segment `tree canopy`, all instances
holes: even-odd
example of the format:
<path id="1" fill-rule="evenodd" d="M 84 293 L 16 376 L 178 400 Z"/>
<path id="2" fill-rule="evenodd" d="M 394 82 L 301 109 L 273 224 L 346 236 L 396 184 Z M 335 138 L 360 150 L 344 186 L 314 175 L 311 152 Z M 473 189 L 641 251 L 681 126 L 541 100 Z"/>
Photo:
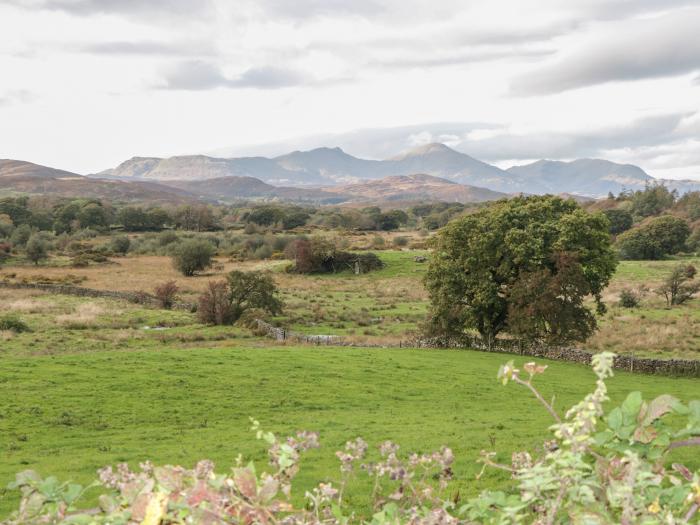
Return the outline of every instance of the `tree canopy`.
<path id="1" fill-rule="evenodd" d="M 583 299 L 592 295 L 599 311 L 604 309 L 600 294 L 607 285 L 616 267 L 617 261 L 611 242 L 608 219 L 601 213 L 591 214 L 583 210 L 573 201 L 550 196 L 516 198 L 498 202 L 474 213 L 454 220 L 439 232 L 434 241 L 434 252 L 426 278 L 431 304 L 429 329 L 435 334 L 460 335 L 466 330 L 476 330 L 490 344 L 501 331 L 507 331 L 520 337 L 559 343 L 585 339 L 595 328 L 597 321 Z"/>

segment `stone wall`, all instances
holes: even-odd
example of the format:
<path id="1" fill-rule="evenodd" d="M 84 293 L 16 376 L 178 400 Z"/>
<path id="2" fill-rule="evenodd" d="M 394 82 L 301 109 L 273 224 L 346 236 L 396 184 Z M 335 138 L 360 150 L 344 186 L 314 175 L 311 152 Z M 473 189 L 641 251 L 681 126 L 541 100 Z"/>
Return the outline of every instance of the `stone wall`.
<path id="1" fill-rule="evenodd" d="M 126 292 L 107 290 L 100 290 L 70 285 L 53 284 L 45 283 L 15 283 L 4 281 L 0 281 L 0 288 L 17 289 L 32 289 L 39 290 L 54 294 L 71 295 L 83 297 L 104 298 L 109 298 L 125 300 L 134 303 L 157 307 L 159 306 L 159 300 L 154 296 L 144 292 Z M 196 309 L 195 305 L 188 303 L 174 303 L 173 309 L 192 311 Z"/>
<path id="2" fill-rule="evenodd" d="M 540 345 L 525 345 L 516 340 L 498 340 L 490 346 L 477 336 L 464 335 L 458 338 L 421 338 L 399 343 L 393 346 L 410 348 L 459 348 L 520 355 L 573 362 L 589 365 L 593 354 L 582 349 L 566 347 L 548 347 Z M 633 356 L 620 355 L 614 359 L 614 368 L 639 373 L 675 376 L 700 377 L 700 362 L 695 360 L 638 358 Z M 87 297 L 120 299 L 135 303 L 158 307 L 158 301 L 155 296 L 141 292 L 123 292 L 107 290 L 99 290 L 69 285 L 33 283 L 13 283 L 0 280 L 0 288 L 40 290 L 55 294 L 63 294 Z M 265 335 L 278 341 L 291 340 L 297 342 L 318 345 L 355 346 L 355 344 L 345 341 L 342 336 L 326 335 L 310 335 L 274 326 L 257 318 L 256 323 L 259 331 Z M 176 303 L 172 308 L 195 312 L 197 306 L 189 303 Z M 372 346 L 363 343 L 361 346 Z M 384 347 L 388 345 L 376 345 Z"/>
<path id="3" fill-rule="evenodd" d="M 256 323 L 259 331 L 265 335 L 278 341 L 292 340 L 293 341 L 318 345 L 344 345 L 342 336 L 324 335 L 310 335 L 274 326 L 260 319 L 256 319 Z"/>

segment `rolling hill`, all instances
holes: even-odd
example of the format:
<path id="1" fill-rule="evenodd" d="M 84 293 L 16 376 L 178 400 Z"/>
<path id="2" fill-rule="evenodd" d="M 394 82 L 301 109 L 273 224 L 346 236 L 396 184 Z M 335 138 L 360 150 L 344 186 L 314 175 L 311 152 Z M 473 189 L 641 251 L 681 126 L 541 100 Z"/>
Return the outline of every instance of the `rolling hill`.
<path id="1" fill-rule="evenodd" d="M 337 193 L 348 197 L 350 201 L 361 202 L 434 201 L 471 203 L 488 201 L 508 197 L 507 194 L 472 186 L 462 185 L 452 181 L 424 174 L 391 176 L 380 179 L 346 185 L 326 188 L 327 192 Z"/>
<path id="2" fill-rule="evenodd" d="M 114 201 L 133 202 L 139 201 L 179 203 L 196 200 L 194 196 L 182 190 L 147 181 L 135 181 L 111 180 L 91 178 L 66 171 L 24 161 L 0 159 L 0 192 L 46 195 L 60 197 L 80 197 L 106 199 Z"/>
<path id="3" fill-rule="evenodd" d="M 620 164 L 601 159 L 580 159 L 569 162 L 542 160 L 526 165 L 510 167 L 507 171 L 523 180 L 525 184 L 534 189 L 533 193 L 560 193 L 564 192 L 576 195 L 585 195 L 595 197 L 600 197 L 612 192 L 616 194 L 624 190 L 639 190 L 650 184 L 659 183 L 682 192 L 700 190 L 700 181 L 689 181 L 656 179 L 637 166 L 628 164 Z"/>

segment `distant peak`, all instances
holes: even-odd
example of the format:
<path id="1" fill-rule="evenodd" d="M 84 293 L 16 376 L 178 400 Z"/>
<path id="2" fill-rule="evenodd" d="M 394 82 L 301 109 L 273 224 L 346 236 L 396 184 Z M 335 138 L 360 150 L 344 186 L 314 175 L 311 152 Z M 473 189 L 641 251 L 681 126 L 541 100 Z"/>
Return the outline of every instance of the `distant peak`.
<path id="1" fill-rule="evenodd" d="M 449 153 L 462 154 L 442 143 L 428 143 L 430 144 L 421 145 L 406 151 L 393 159 L 394 160 L 399 160 L 412 157 L 434 154 L 441 153 Z"/>

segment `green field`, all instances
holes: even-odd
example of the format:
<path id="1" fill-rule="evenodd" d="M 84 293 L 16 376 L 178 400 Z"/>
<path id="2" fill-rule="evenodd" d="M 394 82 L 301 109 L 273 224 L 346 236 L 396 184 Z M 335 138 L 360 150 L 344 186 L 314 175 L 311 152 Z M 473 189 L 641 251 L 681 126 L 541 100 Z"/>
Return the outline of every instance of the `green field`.
<path id="1" fill-rule="evenodd" d="M 362 435 L 373 447 L 388 438 L 401 444 L 403 451 L 428 451 L 447 443 L 457 455 L 455 488 L 465 497 L 507 479 L 493 472 L 476 482 L 476 459 L 481 449 L 497 449 L 506 462 L 512 449 L 535 448 L 547 434 L 548 414 L 517 386 L 502 387 L 495 379 L 497 369 L 509 356 L 466 351 L 271 346 L 264 340 L 235 340 L 220 348 L 156 348 L 107 351 L 32 357 L 5 357 L 0 360 L 0 444 L 4 461 L 0 468 L 0 484 L 6 485 L 17 471 L 29 468 L 82 482 L 91 481 L 98 467 L 125 461 L 135 466 L 141 460 L 189 465 L 201 458 L 211 458 L 224 470 L 240 452 L 264 465 L 265 448 L 252 438 L 247 417 L 254 416 L 267 428 L 284 435 L 302 429 L 320 431 L 322 448 L 307 455 L 297 484 L 303 489 L 322 479 L 338 479 L 338 463 L 333 454 L 349 439 Z M 557 395 L 556 407 L 567 407 L 592 388 L 593 374 L 583 366 L 553 361 L 540 382 L 545 396 Z M 610 381 L 612 398 L 617 401 L 636 388 L 651 396 L 667 391 L 687 400 L 700 397 L 700 385 L 698 381 L 620 374 Z M 16 503 L 15 494 L 4 493 L 0 505 L 3 515 Z M 362 494 L 351 492 L 351 504 L 360 510 L 367 503 Z"/>

